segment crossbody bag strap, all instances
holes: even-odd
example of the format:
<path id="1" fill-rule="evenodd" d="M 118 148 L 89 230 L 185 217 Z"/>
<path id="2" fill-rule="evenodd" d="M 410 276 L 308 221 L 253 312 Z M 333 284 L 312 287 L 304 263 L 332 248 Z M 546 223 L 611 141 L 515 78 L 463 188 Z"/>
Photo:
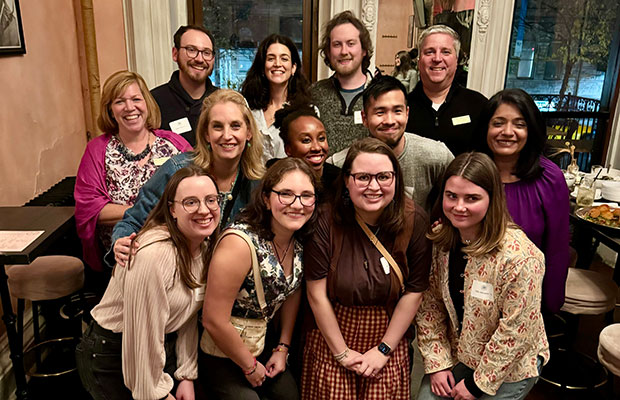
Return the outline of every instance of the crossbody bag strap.
<path id="1" fill-rule="evenodd" d="M 364 221 L 360 217 L 356 212 L 356 220 L 362 229 L 373 244 L 379 251 L 388 262 L 392 268 L 397 277 L 400 284 L 401 293 L 403 293 L 405 289 L 404 286 L 404 281 L 402 273 L 398 265 L 390 254 L 374 234 L 370 230 Z"/>
<path id="2" fill-rule="evenodd" d="M 227 229 L 218 240 L 218 244 L 226 235 L 233 234 L 243 239 L 248 245 L 250 249 L 252 261 L 252 265 L 255 287 L 258 300 L 261 311 L 265 316 L 265 311 L 267 307 L 265 299 L 263 284 L 260 272 L 259 265 L 254 245 L 250 237 L 244 232 L 240 230 L 236 229 Z"/>

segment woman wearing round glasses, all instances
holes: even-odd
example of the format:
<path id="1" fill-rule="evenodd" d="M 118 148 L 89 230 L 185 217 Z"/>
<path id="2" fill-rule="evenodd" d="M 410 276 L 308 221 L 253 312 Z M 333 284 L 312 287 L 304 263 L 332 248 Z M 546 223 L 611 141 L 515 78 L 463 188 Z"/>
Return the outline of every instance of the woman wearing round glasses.
<path id="1" fill-rule="evenodd" d="M 286 368 L 286 361 L 299 305 L 303 275 L 301 240 L 307 236 L 316 219 L 315 208 L 317 190 L 320 184 L 314 172 L 304 161 L 294 158 L 279 160 L 269 168 L 259 186 L 253 194 L 253 201 L 242 211 L 237 220 L 222 235 L 210 264 L 203 313 L 204 332 L 201 341 L 201 380 L 217 399 L 247 399 L 268 398 L 273 400 L 297 398 L 297 387 L 291 374 Z M 262 326 L 259 337 L 266 333 L 266 339 L 262 345 L 249 341 L 245 335 L 241 336 L 237 327 L 242 323 Z M 266 325 L 280 308 L 279 332 L 271 331 Z M 253 250 L 257 259 L 253 262 Z"/>
<path id="2" fill-rule="evenodd" d="M 285 158 L 286 154 L 283 142 L 279 135 L 279 128 L 274 126 L 275 114 L 286 102 L 306 102 L 310 97 L 308 90 L 309 83 L 303 72 L 299 53 L 294 43 L 289 37 L 277 34 L 272 34 L 265 38 L 258 47 L 255 58 L 242 85 L 241 92 L 248 102 L 259 129 L 264 134 L 264 161 L 274 158 Z"/>
<path id="3" fill-rule="evenodd" d="M 202 304 L 206 271 L 214 241 L 204 241 L 217 231 L 220 214 L 217 188 L 213 178 L 198 166 L 188 166 L 175 173 L 168 183 L 161 198 L 135 239 L 141 243 L 125 268 L 116 268 L 101 302 L 91 312 L 93 319 L 76 350 L 78 370 L 84 386 L 95 399 L 130 399 L 134 398 L 155 399 L 194 399 L 193 381 L 197 378 L 197 348 L 198 344 L 197 313 Z"/>
<path id="4" fill-rule="evenodd" d="M 352 144 L 343 165 L 341 177 L 336 186 L 334 206 L 322 208 L 315 232 L 304 248 L 305 269 L 308 297 L 318 328 L 310 331 L 305 344 L 302 377 L 302 399 L 409 399 L 410 365 L 406 334 L 420 304 L 422 293 L 428 286 L 428 271 L 430 263 L 430 244 L 425 235 L 428 228 L 428 218 L 424 211 L 405 196 L 400 167 L 391 149 L 379 140 L 369 137 Z"/>

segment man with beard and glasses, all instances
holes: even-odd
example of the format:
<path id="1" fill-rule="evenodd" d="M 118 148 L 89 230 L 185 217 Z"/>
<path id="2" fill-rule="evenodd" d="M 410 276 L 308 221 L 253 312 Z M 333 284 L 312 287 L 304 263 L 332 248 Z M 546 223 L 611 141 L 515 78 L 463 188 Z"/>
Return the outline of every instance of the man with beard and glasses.
<path id="1" fill-rule="evenodd" d="M 478 92 L 465 88 L 454 80 L 457 68 L 459 51 L 461 46 L 458 34 L 450 27 L 443 25 L 434 25 L 422 32 L 419 39 L 419 58 L 418 65 L 420 81 L 408 96 L 408 104 L 411 110 L 406 129 L 422 136 L 444 142 L 451 151 L 457 155 L 472 149 L 474 132 L 481 112 L 487 101 L 486 97 Z"/>
<path id="2" fill-rule="evenodd" d="M 353 141 L 368 136 L 361 117 L 362 105 L 361 99 L 363 90 L 373 77 L 368 71 L 373 53 L 373 47 L 369 32 L 362 22 L 349 11 L 344 11 L 327 22 L 324 28 L 320 50 L 325 62 L 335 73 L 329 78 L 318 81 L 311 88 L 313 102 L 320 110 L 321 119 L 325 126 L 329 139 L 330 147 L 335 153 L 349 146 Z"/>
<path id="3" fill-rule="evenodd" d="M 406 194 L 429 213 L 435 201 L 444 171 L 454 157 L 444 143 L 405 132 L 409 110 L 406 99 L 407 93 L 403 84 L 396 78 L 389 76 L 381 76 L 373 79 L 363 93 L 363 124 L 369 131 L 371 136 L 382 141 L 391 147 L 397 157 L 403 173 L 403 179 Z M 337 166 L 341 167 L 346 157 L 348 148 L 334 155 L 327 160 Z"/>
<path id="4" fill-rule="evenodd" d="M 192 146 L 196 146 L 195 130 L 201 110 L 203 100 L 217 89 L 209 78 L 213 70 L 215 58 L 214 39 L 211 33 L 203 27 L 195 25 L 187 25 L 179 28 L 174 35 L 174 46 L 172 50 L 172 59 L 178 64 L 179 70 L 173 72 L 170 81 L 151 90 L 151 93 L 160 107 L 161 115 L 161 129 L 170 130 L 184 137 Z"/>

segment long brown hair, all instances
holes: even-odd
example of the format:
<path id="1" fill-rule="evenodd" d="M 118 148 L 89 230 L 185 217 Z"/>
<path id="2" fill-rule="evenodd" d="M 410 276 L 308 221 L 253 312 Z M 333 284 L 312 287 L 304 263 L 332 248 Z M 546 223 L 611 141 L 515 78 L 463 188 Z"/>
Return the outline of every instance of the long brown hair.
<path id="1" fill-rule="evenodd" d="M 345 185 L 346 180 L 350 175 L 353 162 L 360 153 L 382 154 L 387 156 L 391 161 L 395 174 L 395 188 L 394 199 L 384 209 L 379 219 L 378 223 L 383 230 L 395 235 L 402 231 L 405 225 L 405 195 L 402 171 L 397 158 L 391 148 L 380 140 L 373 138 L 364 138 L 353 143 L 348 152 L 336 185 L 333 219 L 339 224 L 356 224 L 355 215 L 355 209 L 350 200 L 349 192 Z"/>
<path id="2" fill-rule="evenodd" d="M 140 237 L 147 231 L 161 227 L 165 227 L 169 233 L 170 237 L 164 240 L 170 240 L 176 250 L 177 259 L 176 262 L 176 267 L 182 280 L 188 288 L 197 288 L 206 281 L 207 265 L 209 265 L 210 260 L 217 237 L 219 233 L 218 227 L 208 239 L 202 250 L 202 256 L 204 268 L 202 276 L 195 278 L 191 272 L 191 266 L 193 258 L 188 241 L 179 229 L 170 211 L 170 208 L 174 201 L 179 183 L 188 177 L 199 176 L 206 176 L 211 180 L 217 189 L 217 185 L 214 178 L 205 170 L 196 165 L 190 164 L 176 172 L 170 179 L 167 184 L 162 196 L 157 204 L 153 209 L 146 220 L 143 227 L 132 241 L 131 245 L 133 248 L 134 242 L 139 241 Z M 131 265 L 131 253 L 127 267 L 129 269 Z M 218 226 L 220 221 L 215 221 Z"/>
<path id="3" fill-rule="evenodd" d="M 497 250 L 501 243 L 508 227 L 517 227 L 512 221 L 507 209 L 504 190 L 497 167 L 491 158 L 485 154 L 477 152 L 468 152 L 457 156 L 448 166 L 443 177 L 438 204 L 442 203 L 447 180 L 453 176 L 461 177 L 484 189 L 489 194 L 489 205 L 486 215 L 481 222 L 482 226 L 480 237 L 468 246 L 463 249 L 464 253 L 474 256 L 482 255 Z M 454 227 L 446 216 L 442 207 L 438 206 L 437 208 L 442 220 L 442 227 L 437 231 L 432 232 L 426 236 L 444 251 L 455 248 L 460 239 L 459 231 Z"/>

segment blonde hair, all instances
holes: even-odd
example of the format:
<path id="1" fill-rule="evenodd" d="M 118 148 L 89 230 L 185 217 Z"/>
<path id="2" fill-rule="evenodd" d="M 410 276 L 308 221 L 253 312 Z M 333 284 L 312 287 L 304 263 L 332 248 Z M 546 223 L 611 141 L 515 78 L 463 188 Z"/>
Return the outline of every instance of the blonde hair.
<path id="1" fill-rule="evenodd" d="M 105 133 L 117 134 L 119 130 L 119 126 L 117 122 L 114 118 L 111 109 L 111 104 L 116 98 L 120 97 L 127 87 L 134 83 L 137 84 L 146 103 L 148 114 L 146 121 L 146 129 L 151 130 L 158 129 L 161 125 L 161 119 L 160 110 L 155 100 L 152 96 L 144 80 L 139 74 L 125 70 L 121 70 L 111 75 L 105 82 L 103 87 L 100 105 L 100 114 L 97 120 L 98 127 Z"/>
<path id="2" fill-rule="evenodd" d="M 459 53 L 461 46 L 460 38 L 458 33 L 448 26 L 441 24 L 436 24 L 438 25 L 433 25 L 426 29 L 419 35 L 418 41 L 419 53 L 419 57 L 422 53 L 425 39 L 431 35 L 436 34 L 446 34 L 452 37 L 453 41 L 453 45 L 457 59 L 459 58 Z"/>
<path id="3" fill-rule="evenodd" d="M 487 212 L 481 223 L 481 234 L 479 238 L 468 246 L 463 248 L 463 252 L 472 256 L 480 256 L 498 250 L 505 235 L 506 231 L 509 227 L 518 228 L 512 221 L 507 209 L 504 190 L 497 167 L 490 157 L 485 154 L 477 152 L 469 152 L 457 156 L 449 165 L 444 174 L 439 195 L 439 204 L 443 201 L 444 192 L 447 180 L 453 176 L 460 176 L 485 190 L 489 196 L 489 204 Z M 459 231 L 454 227 L 446 216 L 443 207 L 439 207 L 442 220 L 442 228 L 432 232 L 426 236 L 444 251 L 454 248 L 460 240 Z"/>
<path id="4" fill-rule="evenodd" d="M 215 92 L 204 99 L 203 105 L 198 124 L 196 138 L 197 142 L 194 163 L 204 168 L 209 168 L 212 160 L 212 154 L 206 136 L 208 130 L 210 119 L 210 111 L 216 104 L 228 102 L 236 104 L 243 115 L 244 120 L 251 135 L 248 145 L 243 151 L 240 163 L 245 177 L 251 180 L 257 180 L 261 179 L 265 171 L 263 160 L 263 137 L 257 126 L 253 116 L 244 97 L 240 93 L 227 89 L 220 89 Z"/>

